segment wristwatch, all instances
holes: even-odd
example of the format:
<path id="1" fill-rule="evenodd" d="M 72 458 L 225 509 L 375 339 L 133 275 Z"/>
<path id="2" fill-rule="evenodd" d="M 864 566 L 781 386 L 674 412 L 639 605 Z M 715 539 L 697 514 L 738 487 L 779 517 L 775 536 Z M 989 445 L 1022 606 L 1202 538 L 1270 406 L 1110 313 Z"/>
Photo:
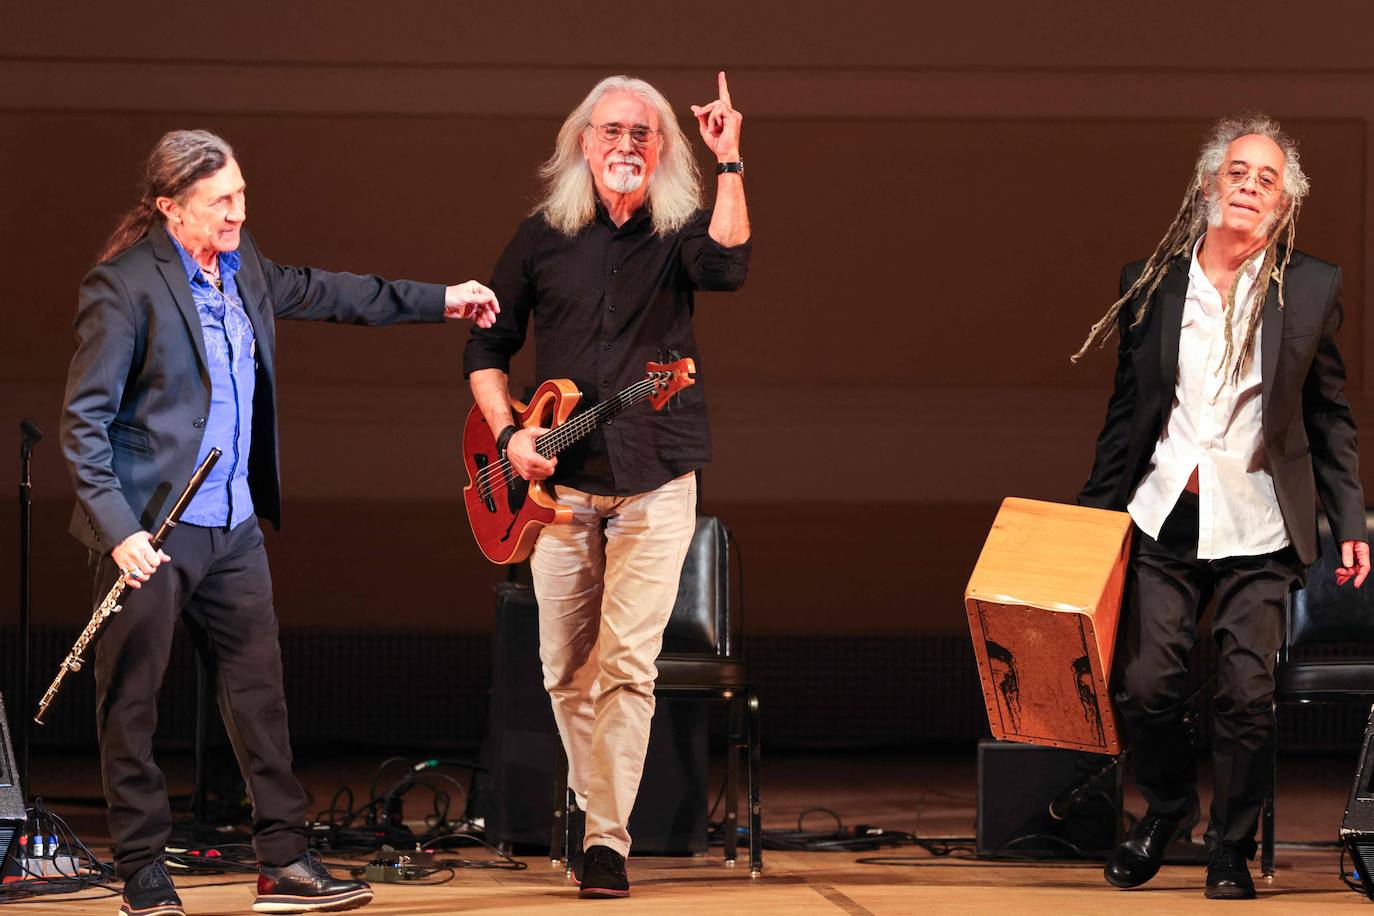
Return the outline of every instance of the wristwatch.
<path id="1" fill-rule="evenodd" d="M 744 163 L 741 158 L 740 160 L 728 162 L 718 162 L 716 166 L 716 175 L 728 173 L 737 173 L 743 176 L 744 170 Z"/>

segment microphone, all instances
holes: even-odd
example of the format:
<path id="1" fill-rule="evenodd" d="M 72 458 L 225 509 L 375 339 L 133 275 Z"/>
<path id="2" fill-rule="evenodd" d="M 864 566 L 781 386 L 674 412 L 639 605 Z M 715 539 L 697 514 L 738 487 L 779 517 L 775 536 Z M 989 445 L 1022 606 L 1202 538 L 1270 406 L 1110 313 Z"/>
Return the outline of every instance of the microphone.
<path id="1" fill-rule="evenodd" d="M 1078 782 L 1060 793 L 1048 806 L 1048 814 L 1056 821 L 1063 821 L 1072 810 L 1087 796 L 1097 791 L 1098 784 L 1120 764 L 1124 755 L 1111 756 L 1100 768 L 1084 777 Z"/>
<path id="2" fill-rule="evenodd" d="M 41 430 L 36 423 L 30 419 L 25 418 L 20 421 L 20 426 L 22 434 L 27 444 L 33 445 L 42 440 L 43 434 Z"/>

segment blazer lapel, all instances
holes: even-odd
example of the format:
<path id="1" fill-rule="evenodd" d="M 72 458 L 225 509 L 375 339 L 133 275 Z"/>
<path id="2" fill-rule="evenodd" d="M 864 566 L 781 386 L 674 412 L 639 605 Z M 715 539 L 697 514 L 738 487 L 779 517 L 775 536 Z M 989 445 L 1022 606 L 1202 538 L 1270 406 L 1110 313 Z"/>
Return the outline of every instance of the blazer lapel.
<path id="1" fill-rule="evenodd" d="M 150 230 L 150 238 L 155 255 L 158 261 L 158 268 L 172 295 L 187 326 L 188 332 L 192 338 L 202 375 L 208 385 L 208 362 L 202 324 L 192 296 L 183 264 L 164 228 L 156 227 Z"/>
<path id="2" fill-rule="evenodd" d="M 1161 373 L 1160 406 L 1161 421 L 1166 425 L 1176 389 L 1182 320 L 1189 278 L 1191 259 L 1179 257 L 1172 260 L 1169 270 L 1157 291 L 1160 327 L 1160 369 Z"/>
<path id="3" fill-rule="evenodd" d="M 272 347 L 267 345 L 264 336 L 262 309 L 264 298 L 265 281 L 255 267 L 256 260 L 244 256 L 246 246 L 241 244 L 239 251 L 241 259 L 240 268 L 235 275 L 235 282 L 240 300 L 252 326 L 256 342 L 256 356 L 264 371 L 271 375 L 273 371 L 272 360 Z"/>

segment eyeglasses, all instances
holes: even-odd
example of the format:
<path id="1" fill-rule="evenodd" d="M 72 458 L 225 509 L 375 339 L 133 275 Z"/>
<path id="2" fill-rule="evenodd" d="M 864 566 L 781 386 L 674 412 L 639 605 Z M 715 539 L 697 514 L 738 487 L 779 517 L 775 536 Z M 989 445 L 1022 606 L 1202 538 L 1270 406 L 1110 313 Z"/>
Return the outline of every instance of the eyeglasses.
<path id="1" fill-rule="evenodd" d="M 1261 195 L 1267 197 L 1279 189 L 1279 183 L 1277 175 L 1271 170 L 1261 169 L 1250 170 L 1240 165 L 1232 165 L 1223 173 L 1223 179 L 1230 187 L 1241 187 L 1247 185 L 1251 179 L 1255 178 L 1255 186 Z"/>
<path id="2" fill-rule="evenodd" d="M 589 127 L 593 129 L 598 139 L 607 144 L 618 144 L 622 137 L 628 133 L 633 145 L 637 147 L 643 147 L 649 145 L 661 131 L 641 126 L 627 128 L 621 125 L 613 124 L 590 124 Z"/>

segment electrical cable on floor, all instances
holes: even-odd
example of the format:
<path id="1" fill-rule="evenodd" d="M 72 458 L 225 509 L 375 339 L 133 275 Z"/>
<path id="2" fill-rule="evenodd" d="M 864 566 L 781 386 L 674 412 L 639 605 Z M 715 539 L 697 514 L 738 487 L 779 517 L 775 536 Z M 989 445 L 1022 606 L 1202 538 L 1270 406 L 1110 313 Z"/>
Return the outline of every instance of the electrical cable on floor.
<path id="1" fill-rule="evenodd" d="M 369 857 L 371 867 L 396 868 L 405 883 L 419 886 L 447 883 L 459 869 L 523 870 L 528 866 L 463 829 L 472 830 L 473 822 L 467 817 L 454 818 L 454 814 L 467 808 L 467 788 L 441 767 L 477 770 L 481 767 L 459 759 L 431 758 L 414 763 L 400 756 L 383 760 L 374 773 L 369 786 L 369 797 L 359 803 L 348 786 L 335 792 L 327 808 L 319 812 L 312 826 L 312 847 L 343 857 Z M 429 794 L 430 810 L 423 816 L 424 831 L 418 833 L 401 821 L 402 799 L 415 789 Z M 471 842 L 491 852 L 497 859 L 432 858 L 442 845 L 453 842 Z M 400 763 L 409 768 L 385 789 L 384 774 Z M 362 877 L 369 869 L 354 862 L 326 863 L 347 870 Z"/>
<path id="2" fill-rule="evenodd" d="M 455 868 L 468 868 L 514 870 L 525 870 L 529 865 L 517 859 L 471 834 L 456 833 L 432 838 L 422 844 L 427 851 L 433 851 L 434 847 L 450 840 L 459 840 L 478 844 L 503 860 L 495 863 L 488 860 L 439 860 L 439 864 L 449 864 Z"/>
<path id="3" fill-rule="evenodd" d="M 115 880 L 113 868 L 96 857 L 62 818 L 48 809 L 42 798 L 36 798 L 28 814 L 25 829 L 33 835 L 47 838 L 50 854 L 29 856 L 20 860 L 26 876 L 18 880 L 0 884 L 0 904 L 19 904 L 37 902 L 34 898 L 73 894 L 99 889 L 102 894 L 68 899 L 75 900 L 96 900 L 118 895 L 121 891 L 111 886 Z M 35 870 L 44 861 L 49 862 L 55 874 L 43 874 Z M 70 875 L 63 868 L 71 868 Z"/>
<path id="4" fill-rule="evenodd" d="M 1363 896 L 1368 896 L 1364 887 L 1358 880 L 1358 873 L 1353 871 L 1347 873 L 1346 864 L 1348 849 L 1342 844 L 1340 859 L 1338 865 L 1338 875 L 1347 888 Z"/>
<path id="5" fill-rule="evenodd" d="M 436 770 L 444 765 L 476 770 L 476 766 L 460 760 L 428 759 L 413 765 L 402 757 L 385 759 L 372 776 L 368 799 L 359 805 L 349 787 L 339 789 L 313 825 L 312 846 L 339 859 L 354 857 L 354 861 L 322 861 L 328 867 L 360 875 L 367 870 L 356 861 L 357 857 L 373 858 L 380 852 L 398 859 L 417 854 L 404 852 L 408 847 L 433 858 L 432 864 L 406 864 L 403 881 L 415 887 L 451 882 L 458 869 L 525 870 L 528 865 L 461 829 L 473 826 L 469 819 L 450 820 L 450 812 L 464 808 L 468 791 L 456 778 Z M 112 866 L 99 860 L 59 816 L 49 811 L 40 797 L 30 811 L 27 832 L 52 838 L 50 853 L 56 875 L 40 875 L 24 860 L 27 877 L 0 885 L 0 904 L 34 903 L 53 895 L 64 895 L 65 902 L 93 901 L 121 895 L 120 887 Z M 206 832 L 179 825 L 173 831 L 164 860 L 169 872 L 180 877 L 245 876 L 236 880 L 197 882 L 196 887 L 251 884 L 258 867 L 250 835 L 242 830 Z M 431 811 L 424 816 L 426 832 L 418 834 L 400 821 L 400 799 L 415 788 L 430 793 Z M 490 852 L 495 859 L 435 858 L 444 846 L 461 842 L 474 844 Z M 383 774 L 399 762 L 409 770 L 383 791 Z M 103 893 L 76 897 L 65 896 L 93 890 Z M 73 875 L 60 872 L 72 862 Z"/>
<path id="6" fill-rule="evenodd" d="M 1040 834 L 1026 834 L 1012 838 L 995 851 L 978 853 L 975 837 L 921 837 L 919 830 L 928 797 L 935 796 L 965 802 L 977 802 L 975 798 L 930 790 L 922 793 L 917 803 L 917 810 L 911 833 L 889 832 L 889 836 L 900 838 L 903 845 L 915 845 L 927 852 L 926 856 L 873 856 L 856 859 L 857 864 L 888 866 L 915 867 L 940 864 L 941 860 L 952 859 L 963 861 L 986 860 L 1017 863 L 1022 866 L 1053 868 L 1100 868 L 1099 861 L 1071 862 L 1044 862 L 1045 852 L 1020 852 L 1015 847 L 1022 843 L 1051 841 L 1062 848 L 1066 857 L 1085 860 L 1096 858 L 1062 837 Z M 1098 797 L 1115 807 L 1109 796 L 1100 791 L 1091 793 L 1087 797 Z"/>

